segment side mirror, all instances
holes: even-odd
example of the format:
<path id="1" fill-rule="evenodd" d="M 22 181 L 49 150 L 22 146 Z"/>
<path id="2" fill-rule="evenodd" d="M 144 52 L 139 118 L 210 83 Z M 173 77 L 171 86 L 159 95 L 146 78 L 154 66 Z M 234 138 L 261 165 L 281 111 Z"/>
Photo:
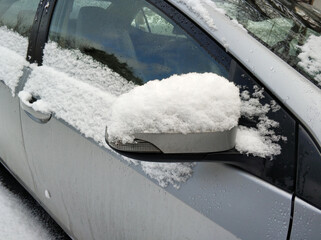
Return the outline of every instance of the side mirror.
<path id="1" fill-rule="evenodd" d="M 123 153 L 160 153 L 169 157 L 168 155 L 192 155 L 223 152 L 233 149 L 235 145 L 238 123 L 241 113 L 241 102 L 239 88 L 224 78 L 213 73 L 189 73 L 180 75 L 174 75 L 167 79 L 150 81 L 144 85 L 136 87 L 116 99 L 111 108 L 111 115 L 108 121 L 105 135 L 106 141 L 112 148 Z"/>
<path id="2" fill-rule="evenodd" d="M 181 133 L 138 133 L 134 134 L 135 138 L 134 142 L 130 143 L 114 142 L 110 142 L 108 139 L 108 133 L 106 127 L 106 141 L 112 148 L 117 150 L 126 152 L 149 153 L 179 154 L 209 153 L 226 151 L 232 149 L 235 145 L 235 141 L 236 137 L 237 127 L 234 127 L 230 130 L 218 132 L 196 133 L 183 134 Z"/>

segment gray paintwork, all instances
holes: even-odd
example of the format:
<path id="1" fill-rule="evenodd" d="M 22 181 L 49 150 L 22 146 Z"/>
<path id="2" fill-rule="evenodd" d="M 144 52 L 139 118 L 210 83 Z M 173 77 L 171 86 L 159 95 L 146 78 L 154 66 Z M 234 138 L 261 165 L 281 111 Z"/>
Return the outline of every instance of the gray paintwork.
<path id="1" fill-rule="evenodd" d="M 35 186 L 33 177 L 28 164 L 28 160 L 27 160 L 23 141 L 21 125 L 20 116 L 19 99 L 16 95 L 12 96 L 11 90 L 5 85 L 3 81 L 0 81 L 0 148 L 0 158 L 4 159 L 7 166 L 33 191 L 35 191 Z M 24 73 L 21 79 L 22 83 L 29 75 L 28 69 L 24 69 Z"/>
<path id="2" fill-rule="evenodd" d="M 292 230 L 291 236 L 290 240 L 321 240 L 321 210 L 312 206 L 299 198 L 295 198 L 294 211 Z"/>

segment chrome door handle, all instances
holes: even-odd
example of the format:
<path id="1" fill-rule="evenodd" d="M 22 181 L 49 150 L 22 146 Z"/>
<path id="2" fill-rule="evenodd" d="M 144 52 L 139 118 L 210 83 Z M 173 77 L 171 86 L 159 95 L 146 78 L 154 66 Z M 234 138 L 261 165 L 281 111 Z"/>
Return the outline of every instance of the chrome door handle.
<path id="1" fill-rule="evenodd" d="M 48 122 L 51 118 L 52 114 L 50 113 L 44 113 L 37 111 L 35 111 L 31 106 L 27 106 L 20 98 L 20 105 L 21 107 L 24 111 L 30 118 L 38 123 L 42 123 L 43 124 Z"/>

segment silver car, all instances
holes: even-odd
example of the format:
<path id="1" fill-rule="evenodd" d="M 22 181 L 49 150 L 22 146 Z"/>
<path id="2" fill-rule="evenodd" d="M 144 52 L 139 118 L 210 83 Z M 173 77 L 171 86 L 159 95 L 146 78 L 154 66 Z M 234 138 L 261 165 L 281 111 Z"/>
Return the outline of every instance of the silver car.
<path id="1" fill-rule="evenodd" d="M 90 0 L 0 0 L 0 160 L 57 222 L 72 239 L 86 240 L 99 239 L 321 239 L 321 11 L 310 5 L 289 0 Z"/>

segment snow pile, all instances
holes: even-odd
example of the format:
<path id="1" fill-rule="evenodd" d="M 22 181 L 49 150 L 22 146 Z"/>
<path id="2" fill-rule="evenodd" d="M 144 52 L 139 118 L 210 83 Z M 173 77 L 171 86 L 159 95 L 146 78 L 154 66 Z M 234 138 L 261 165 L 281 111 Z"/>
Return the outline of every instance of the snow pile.
<path id="1" fill-rule="evenodd" d="M 1 26 L 0 29 L 0 46 L 6 48 L 7 48 L 15 52 L 24 58 L 26 58 L 28 45 L 28 39 L 13 31 L 8 29 L 4 26 Z M 2 56 L 2 51 L 0 51 L 1 53 Z"/>
<path id="2" fill-rule="evenodd" d="M 50 42 L 45 45 L 44 54 L 43 65 L 49 66 L 61 72 L 65 73 L 69 76 L 81 81 L 86 82 L 93 86 L 117 96 L 130 90 L 135 86 L 133 83 L 129 82 L 118 74 L 113 71 L 106 66 L 96 61 L 90 56 L 86 55 L 82 53 L 78 50 L 68 49 L 61 49 L 56 42 Z"/>
<path id="3" fill-rule="evenodd" d="M 39 97 L 41 100 L 40 104 L 36 102 L 31 105 L 35 110 L 46 113 L 49 111 L 54 112 L 56 117 L 62 119 L 74 127 L 87 137 L 92 138 L 101 145 L 105 144 L 104 137 L 104 133 L 110 109 L 109 109 L 116 97 L 89 84 L 75 79 L 62 72 L 56 71 L 55 69 L 45 66 L 38 67 L 36 66 L 32 66 L 33 70 L 29 79 L 24 88 L 24 92 L 19 93 L 19 97 L 26 103 L 28 99 L 29 94 Z"/>
<path id="4" fill-rule="evenodd" d="M 29 65 L 25 58 L 12 50 L 8 49 L 10 48 L 2 47 L 0 44 L 0 80 L 2 80 L 11 90 L 13 97 L 15 94 L 15 89 L 17 86 L 19 81 L 23 74 L 23 70 L 24 66 L 28 66 Z M 1 34 L 0 37 L 1 39 Z"/>
<path id="5" fill-rule="evenodd" d="M 239 126 L 236 139 L 236 144 L 235 148 L 240 152 L 248 155 L 250 154 L 264 158 L 268 157 L 270 158 L 281 153 L 281 146 L 277 142 L 281 140 L 286 141 L 286 138 L 275 133 L 274 129 L 279 127 L 279 123 L 267 117 L 269 111 L 275 112 L 279 110 L 280 106 L 276 104 L 276 102 L 272 100 L 269 104 L 262 105 L 259 100 L 264 98 L 264 88 L 260 89 L 258 86 L 254 86 L 254 91 L 252 95 L 248 90 L 243 90 L 241 94 L 242 103 L 241 108 L 241 115 L 249 119 L 254 119 L 258 122 L 255 128 L 251 128 L 243 126 Z"/>
<path id="6" fill-rule="evenodd" d="M 321 36 L 319 36 L 311 35 L 308 39 L 306 43 L 301 47 L 302 52 L 298 55 L 299 60 L 301 61 L 297 64 L 301 67 L 317 81 L 319 86 L 321 86 Z"/>
<path id="7" fill-rule="evenodd" d="M 202 20 L 210 29 L 215 30 L 216 30 L 216 27 L 210 12 L 208 10 L 209 7 L 219 12 L 224 14 L 225 13 L 223 9 L 217 7 L 215 3 L 210 0 L 173 0 L 173 2 L 175 2 L 180 5 L 182 6 L 180 7 L 186 8 L 194 14 L 197 18 Z"/>
<path id="8" fill-rule="evenodd" d="M 0 184 L 0 239 L 7 240 L 37 240 L 52 239 L 47 231 L 43 229 L 40 222 L 37 222 L 27 208 L 24 207 L 22 202 L 20 201 L 5 188 Z"/>
<path id="9" fill-rule="evenodd" d="M 174 75 L 166 79 L 151 81 L 142 86 L 137 87 L 129 92 L 122 95 L 115 101 L 111 110 L 112 115 L 108 127 L 109 141 L 122 141 L 123 143 L 132 142 L 134 139 L 134 133 L 184 133 L 211 132 L 229 130 L 238 124 L 241 103 L 239 95 L 239 90 L 235 85 L 224 78 L 212 73 L 191 73 L 180 75 Z"/>

